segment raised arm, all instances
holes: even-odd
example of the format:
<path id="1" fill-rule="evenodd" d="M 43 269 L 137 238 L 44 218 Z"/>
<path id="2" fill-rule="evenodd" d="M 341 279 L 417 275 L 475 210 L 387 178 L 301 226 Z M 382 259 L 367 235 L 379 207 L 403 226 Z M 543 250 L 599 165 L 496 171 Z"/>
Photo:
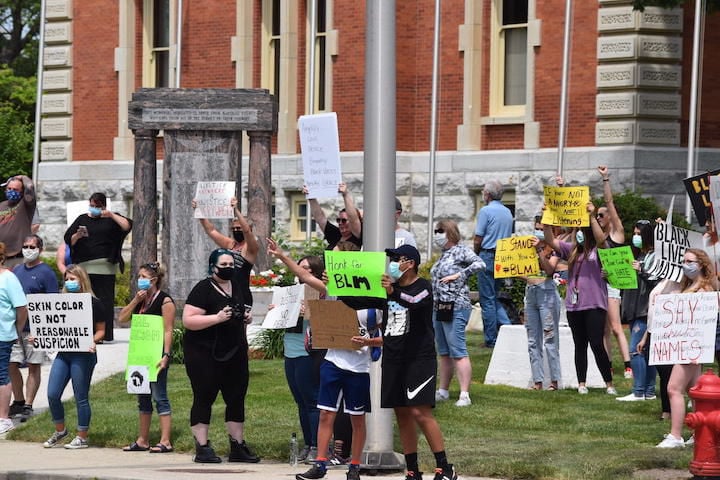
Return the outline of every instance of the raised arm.
<path id="1" fill-rule="evenodd" d="M 234 240 L 228 236 L 224 235 L 217 230 L 214 224 L 205 218 L 198 219 L 206 234 L 214 241 L 216 245 L 222 248 L 231 249 L 234 244 Z M 191 205 L 194 210 L 197 206 L 197 202 L 193 198 Z"/>
<path id="2" fill-rule="evenodd" d="M 234 196 L 231 201 L 231 205 L 233 206 L 235 217 L 241 228 L 244 234 L 245 243 L 242 254 L 249 262 L 255 264 L 259 250 L 259 244 L 256 237 L 253 233 L 250 225 L 237 206 L 237 200 Z"/>
<path id="3" fill-rule="evenodd" d="M 587 209 L 589 216 L 589 220 L 590 226 L 598 248 L 607 248 L 607 243 L 605 240 L 605 234 L 602 228 L 597 221 L 596 215 L 595 211 L 596 211 L 595 205 L 590 201 L 587 205 Z"/>
<path id="4" fill-rule="evenodd" d="M 270 238 L 266 240 L 268 245 L 267 250 L 268 254 L 279 259 L 289 268 L 292 273 L 296 275 L 301 282 L 322 293 L 326 293 L 326 286 L 324 282 L 314 276 L 311 272 L 304 269 L 284 252 L 277 244 L 277 242 Z"/>
<path id="5" fill-rule="evenodd" d="M 362 225 L 357 208 L 356 209 L 351 193 L 347 190 L 347 186 L 343 181 L 339 185 L 338 191 L 342 195 L 348 219 L 349 228 L 352 234 L 357 238 L 361 238 L 362 232 Z"/>
<path id="6" fill-rule="evenodd" d="M 610 175 L 607 166 L 602 165 L 597 167 L 599 173 L 601 174 L 603 183 L 603 193 L 604 199 L 608 212 L 610 224 L 610 230 L 609 234 L 611 239 L 616 243 L 621 244 L 625 243 L 624 227 L 615 207 L 614 203 L 612 190 L 610 184 Z"/>
<path id="7" fill-rule="evenodd" d="M 318 202 L 316 198 L 309 198 L 308 201 L 310 205 L 311 213 L 312 217 L 315 221 L 319 227 L 322 232 L 324 233 L 327 222 L 327 218 L 324 212 Z M 306 186 L 303 186 L 303 193 L 307 196 L 308 194 L 308 190 Z"/>

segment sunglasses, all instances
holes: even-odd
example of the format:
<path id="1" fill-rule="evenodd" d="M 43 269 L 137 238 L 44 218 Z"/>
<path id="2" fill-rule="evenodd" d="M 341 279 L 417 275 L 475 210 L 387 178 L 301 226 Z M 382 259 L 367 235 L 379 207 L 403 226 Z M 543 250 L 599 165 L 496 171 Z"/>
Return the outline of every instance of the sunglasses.
<path id="1" fill-rule="evenodd" d="M 596 216 L 596 218 L 604 218 L 605 214 L 603 213 L 598 213 Z"/>
<path id="2" fill-rule="evenodd" d="M 343 224 L 348 222 L 349 220 L 346 218 L 339 218 L 337 219 L 338 223 L 339 223 Z"/>
<path id="3" fill-rule="evenodd" d="M 22 248 L 25 249 L 32 249 L 30 250 L 38 249 L 38 247 L 34 245 L 23 245 Z"/>
<path id="4" fill-rule="evenodd" d="M 434 232 L 436 234 L 441 234 L 445 233 L 445 230 L 441 228 L 437 228 L 439 229 L 435 229 Z"/>

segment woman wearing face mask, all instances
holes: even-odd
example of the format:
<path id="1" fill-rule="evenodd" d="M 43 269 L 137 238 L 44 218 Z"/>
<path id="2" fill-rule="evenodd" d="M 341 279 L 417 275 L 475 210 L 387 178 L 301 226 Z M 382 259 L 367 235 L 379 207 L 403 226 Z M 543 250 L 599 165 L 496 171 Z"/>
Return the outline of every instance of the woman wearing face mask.
<path id="1" fill-rule="evenodd" d="M 433 245 L 441 250 L 441 255 L 431 269 L 432 288 L 434 296 L 433 321 L 437 351 L 440 358 L 439 387 L 435 395 L 437 401 L 449 400 L 449 386 L 455 371 L 457 374 L 460 390 L 459 400 L 454 404 L 459 407 L 471 405 L 469 390 L 472 373 L 472 369 L 468 354 L 465 333 L 471 310 L 467 280 L 472 275 L 485 268 L 485 262 L 470 248 L 461 244 L 461 236 L 456 222 L 449 220 L 441 220 L 435 225 Z M 438 314 L 439 302 L 452 302 L 453 309 L 449 321 L 440 321 Z"/>
<path id="2" fill-rule="evenodd" d="M 193 402 L 190 414 L 190 423 L 196 446 L 195 463 L 221 463 L 220 459 L 211 446 L 208 437 L 212 406 L 219 392 L 226 402 L 225 423 L 229 438 L 230 448 L 229 461 L 255 463 L 260 460 L 250 449 L 244 440 L 245 402 L 249 379 L 248 360 L 248 348 L 244 310 L 245 298 L 235 275 L 233 252 L 226 249 L 216 249 L 209 255 L 208 270 L 209 276 L 196 284 L 188 296 L 183 313 L 183 323 L 186 329 L 183 343 L 186 372 L 190 380 L 193 393 Z"/>
<path id="3" fill-rule="evenodd" d="M 93 292 L 88 275 L 80 265 L 69 265 L 65 272 L 63 293 L 88 293 L 92 295 L 93 343 L 88 352 L 59 352 L 53 361 L 48 381 L 47 391 L 50 414 L 55 427 L 55 431 L 42 446 L 50 449 L 69 434 L 65 426 L 64 408 L 61 397 L 66 386 L 71 380 L 77 411 L 77 436 L 69 443 L 65 444 L 65 449 L 82 449 L 88 447 L 88 433 L 91 417 L 91 407 L 89 401 L 89 391 L 94 368 L 97 363 L 97 358 L 95 345 L 103 339 L 105 325 L 103 305 Z"/>
<path id="4" fill-rule="evenodd" d="M 676 448 L 685 446 L 682 433 L 685 416 L 685 394 L 697 381 L 701 373 L 702 365 L 698 364 L 674 364 L 668 385 L 668 391 L 671 413 L 671 432 L 666 435 L 664 440 L 657 445 L 658 448 Z M 691 248 L 686 250 L 684 255 L 683 272 L 683 278 L 680 283 L 680 293 L 688 293 L 705 292 L 718 290 L 718 282 L 713 264 L 707 253 L 700 249 Z"/>
<path id="5" fill-rule="evenodd" d="M 596 219 L 594 203 L 588 202 L 586 207 L 589 218 L 590 227 L 583 227 L 577 230 L 575 243 L 559 241 L 554 235 L 551 226 L 545 224 L 544 229 L 545 242 L 562 258 L 568 261 L 568 279 L 566 299 L 567 317 L 574 341 L 574 358 L 578 383 L 578 393 L 587 394 L 586 378 L 587 374 L 587 349 L 590 345 L 599 370 L 606 385 L 606 393 L 610 395 L 618 395 L 612 383 L 611 363 L 603 343 L 606 314 L 608 306 L 607 285 L 603 277 L 597 249 L 605 247 L 604 234 Z"/>
<path id="6" fill-rule="evenodd" d="M 156 262 L 143 264 L 139 269 L 137 283 L 137 292 L 129 304 L 122 309 L 119 315 L 119 323 L 127 323 L 131 321 L 133 314 L 142 314 L 158 316 L 157 320 L 162 322 L 163 328 L 163 346 L 162 351 L 158 353 L 158 360 L 155 367 L 159 369 L 156 381 L 150 384 L 151 394 L 138 394 L 139 424 L 139 434 L 137 440 L 122 450 L 127 451 L 149 451 L 153 453 L 167 453 L 173 450 L 171 439 L 171 407 L 167 394 L 167 377 L 171 354 L 173 326 L 176 312 L 176 307 L 172 298 L 165 292 L 160 289 L 165 275 L 164 269 Z M 155 446 L 150 447 L 149 439 L 151 419 L 153 408 L 152 403 L 153 399 L 158 413 L 160 428 L 160 440 Z"/>
<path id="7" fill-rule="evenodd" d="M 65 243 L 70 245 L 71 255 L 74 263 L 81 266 L 88 273 L 93 290 L 102 303 L 106 314 L 105 341 L 109 342 L 114 340 L 113 330 L 114 316 L 115 281 L 116 273 L 124 270 L 124 262 L 121 255 L 122 247 L 124 240 L 132 228 L 132 221 L 121 215 L 107 209 L 107 199 L 104 193 L 97 192 L 90 195 L 88 213 L 78 216 L 65 232 L 64 239 Z"/>

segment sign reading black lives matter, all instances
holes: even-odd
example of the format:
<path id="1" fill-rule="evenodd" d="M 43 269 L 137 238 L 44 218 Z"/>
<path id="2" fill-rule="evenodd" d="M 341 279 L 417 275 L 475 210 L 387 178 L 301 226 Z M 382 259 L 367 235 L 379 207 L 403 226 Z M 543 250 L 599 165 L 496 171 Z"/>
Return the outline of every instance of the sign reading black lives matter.
<path id="1" fill-rule="evenodd" d="M 91 293 L 59 293 L 57 294 L 27 294 L 28 321 L 30 325 L 31 335 L 34 339 L 34 347 L 39 350 L 88 352 L 93 342 L 92 306 Z"/>
<path id="2" fill-rule="evenodd" d="M 654 230 L 654 241 L 655 261 L 653 265 L 647 273 L 658 278 L 669 279 L 676 282 L 680 282 L 683 276 L 682 267 L 685 251 L 689 248 L 694 248 L 703 249 L 703 243 L 702 234 L 675 226 L 668 223 L 657 224 Z"/>

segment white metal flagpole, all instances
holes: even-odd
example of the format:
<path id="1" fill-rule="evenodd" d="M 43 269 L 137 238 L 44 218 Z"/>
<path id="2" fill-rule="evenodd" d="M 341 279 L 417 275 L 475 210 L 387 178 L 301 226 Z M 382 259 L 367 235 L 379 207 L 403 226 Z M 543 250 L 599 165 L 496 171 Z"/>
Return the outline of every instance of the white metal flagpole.
<path id="1" fill-rule="evenodd" d="M 42 98 L 44 74 L 45 27 L 46 19 L 46 0 L 41 0 L 40 13 L 40 22 L 38 57 L 36 95 L 35 122 L 33 151 L 32 170 L 32 178 L 36 188 L 38 183 L 38 175 L 40 156 L 41 130 L 41 116 Z"/>

